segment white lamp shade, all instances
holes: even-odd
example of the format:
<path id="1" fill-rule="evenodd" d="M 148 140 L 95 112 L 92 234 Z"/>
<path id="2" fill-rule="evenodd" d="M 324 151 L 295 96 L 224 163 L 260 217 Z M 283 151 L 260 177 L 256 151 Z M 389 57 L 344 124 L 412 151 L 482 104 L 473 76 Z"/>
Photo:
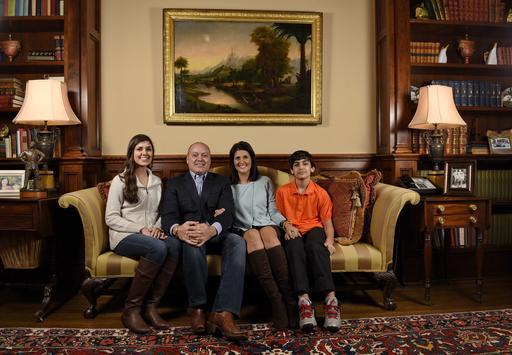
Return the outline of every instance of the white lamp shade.
<path id="1" fill-rule="evenodd" d="M 67 85 L 62 81 L 48 79 L 50 80 L 29 80 L 26 85 L 25 96 L 23 104 L 13 121 L 15 124 L 36 125 L 48 125 L 52 126 L 63 125 L 76 125 L 81 123 L 73 111 L 68 100 Z"/>
<path id="2" fill-rule="evenodd" d="M 461 126 L 466 126 L 465 122 L 459 114 L 453 99 L 452 88 L 448 86 L 436 85 L 428 85 L 420 88 L 419 101 L 414 117 L 407 127 L 414 129 L 422 129 L 429 130 L 449 128 L 453 128 Z"/>

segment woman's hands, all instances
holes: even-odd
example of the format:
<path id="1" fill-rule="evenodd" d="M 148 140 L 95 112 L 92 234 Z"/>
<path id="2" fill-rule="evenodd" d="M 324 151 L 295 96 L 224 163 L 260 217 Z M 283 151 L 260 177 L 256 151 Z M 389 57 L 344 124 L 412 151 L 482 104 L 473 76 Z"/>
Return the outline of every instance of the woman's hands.
<path id="1" fill-rule="evenodd" d="M 298 229 L 290 222 L 286 221 L 285 223 L 284 221 L 283 227 L 285 231 L 285 237 L 284 235 L 285 240 L 296 239 L 294 238 L 300 237 L 302 236 Z"/>
<path id="2" fill-rule="evenodd" d="M 156 239 L 166 239 L 167 237 L 163 231 L 163 230 L 157 227 L 145 227 L 141 230 L 141 234 L 152 237 Z"/>

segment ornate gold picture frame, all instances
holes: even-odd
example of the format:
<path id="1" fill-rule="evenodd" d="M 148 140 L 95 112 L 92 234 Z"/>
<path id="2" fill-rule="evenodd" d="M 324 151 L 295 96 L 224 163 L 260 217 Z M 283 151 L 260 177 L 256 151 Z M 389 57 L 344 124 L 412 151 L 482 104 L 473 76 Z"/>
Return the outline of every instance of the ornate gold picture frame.
<path id="1" fill-rule="evenodd" d="M 163 9 L 164 124 L 250 124 L 254 125 L 277 124 L 321 124 L 322 72 L 322 14 L 314 12 L 293 12 L 221 10 Z"/>

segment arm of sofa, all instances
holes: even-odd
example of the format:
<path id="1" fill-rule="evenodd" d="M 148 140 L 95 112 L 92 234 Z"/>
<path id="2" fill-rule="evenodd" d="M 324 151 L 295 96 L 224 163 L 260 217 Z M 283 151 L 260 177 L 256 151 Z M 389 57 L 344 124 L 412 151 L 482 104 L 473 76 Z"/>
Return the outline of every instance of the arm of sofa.
<path id="1" fill-rule="evenodd" d="M 380 183 L 375 186 L 376 192 L 376 200 L 373 209 L 370 230 L 372 245 L 381 251 L 383 259 L 383 265 L 388 265 L 392 262 L 394 249 L 394 241 L 396 224 L 400 213 L 403 207 L 408 203 L 414 205 L 418 204 L 420 200 L 420 196 L 417 192 L 407 189 L 383 183 Z"/>
<path id="2" fill-rule="evenodd" d="M 84 235 L 85 257 L 85 266 L 91 275 L 95 275 L 97 257 L 108 247 L 108 230 L 105 223 L 105 203 L 102 199 L 96 187 L 93 187 L 64 194 L 59 199 L 59 205 L 63 208 L 68 208 L 72 205 L 79 213 L 82 223 Z"/>

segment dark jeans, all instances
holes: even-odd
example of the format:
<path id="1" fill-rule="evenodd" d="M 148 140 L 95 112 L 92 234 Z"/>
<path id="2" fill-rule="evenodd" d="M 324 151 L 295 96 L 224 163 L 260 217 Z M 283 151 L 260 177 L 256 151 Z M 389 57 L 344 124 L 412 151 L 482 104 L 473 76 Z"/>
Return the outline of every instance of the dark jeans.
<path id="1" fill-rule="evenodd" d="M 285 241 L 284 246 L 287 256 L 291 276 L 292 276 L 294 291 L 298 293 L 310 293 L 310 277 L 313 284 L 313 290 L 321 292 L 333 291 L 335 289 L 331 271 L 329 250 L 324 246 L 326 238 L 324 229 L 320 228 L 314 228 L 301 237 Z"/>
<path id="2" fill-rule="evenodd" d="M 174 262 L 178 263 L 181 250 L 181 242 L 176 238 L 172 237 L 168 237 L 162 240 L 141 234 L 135 233 L 137 234 L 131 234 L 120 241 L 114 250 L 115 253 L 124 256 L 137 260 L 143 257 L 155 263 L 162 265 L 166 258 L 167 257 L 171 258 Z"/>
<path id="3" fill-rule="evenodd" d="M 183 253 L 183 270 L 189 303 L 190 307 L 199 307 L 207 305 L 207 288 L 208 268 L 206 254 L 217 254 L 221 255 L 221 270 L 220 283 L 212 308 L 212 312 L 228 311 L 239 317 L 243 294 L 245 272 L 246 256 L 246 245 L 244 240 L 239 236 L 230 232 L 224 232 L 219 235 L 209 240 L 202 247 L 195 247 L 184 242 L 182 243 Z"/>

